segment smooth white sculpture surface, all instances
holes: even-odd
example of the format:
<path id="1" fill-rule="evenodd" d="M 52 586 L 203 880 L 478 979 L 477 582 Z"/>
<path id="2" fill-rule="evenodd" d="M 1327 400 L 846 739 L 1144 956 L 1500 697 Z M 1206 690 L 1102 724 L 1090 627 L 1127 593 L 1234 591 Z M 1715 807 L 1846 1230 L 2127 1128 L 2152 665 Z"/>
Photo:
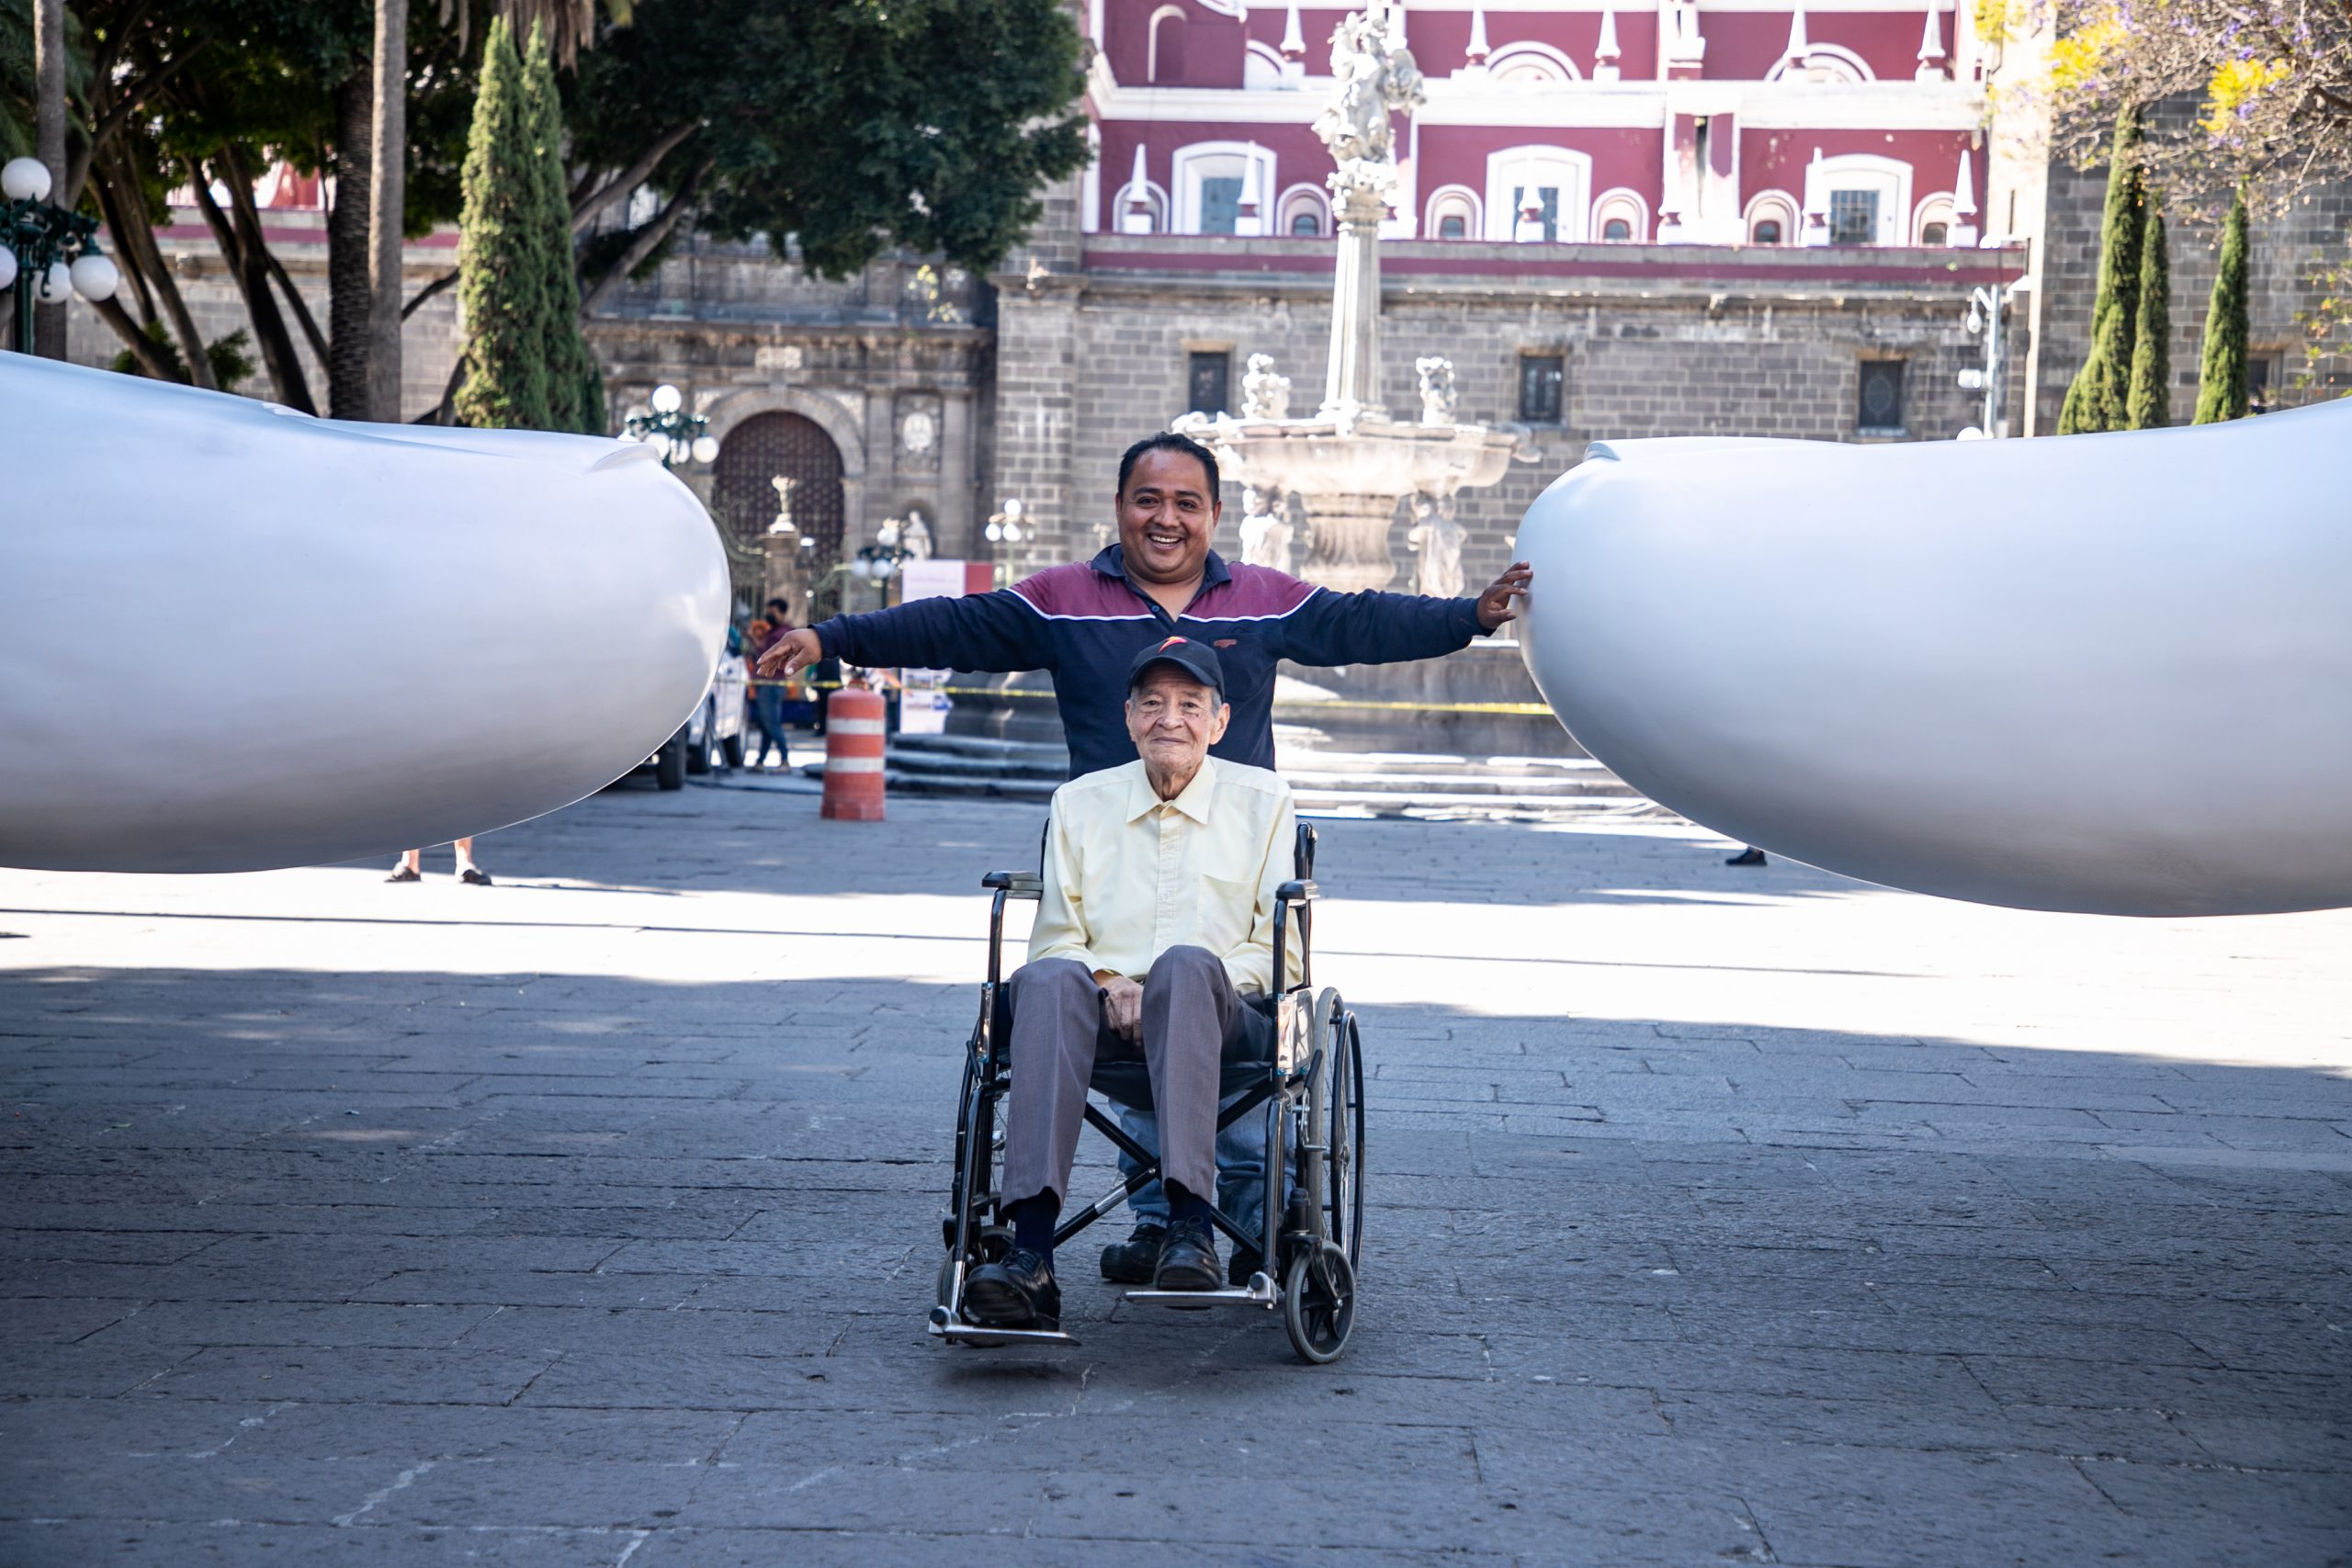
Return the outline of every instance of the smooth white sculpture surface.
<path id="1" fill-rule="evenodd" d="M 1941 896 L 2020 908 L 2151 916 L 2276 912 L 2352 905 L 2352 404 L 2339 403 L 2216 425 L 2092 436 L 1861 446 L 1762 440 L 1668 439 L 1597 445 L 1529 509 L 1517 540 L 1535 576 L 1519 637 L 1535 682 L 1577 741 L 1639 791 L 1728 837 L 1857 878 Z"/>
<path id="2" fill-rule="evenodd" d="M 639 764 L 683 723 L 709 683 L 724 634 L 729 573 L 706 512 L 644 445 L 578 436 L 317 421 L 253 400 L 0 354 L 0 469 L 7 473 L 8 514 L 0 525 L 0 865 L 118 872 L 228 872 L 373 856 L 485 831 L 568 805 Z"/>

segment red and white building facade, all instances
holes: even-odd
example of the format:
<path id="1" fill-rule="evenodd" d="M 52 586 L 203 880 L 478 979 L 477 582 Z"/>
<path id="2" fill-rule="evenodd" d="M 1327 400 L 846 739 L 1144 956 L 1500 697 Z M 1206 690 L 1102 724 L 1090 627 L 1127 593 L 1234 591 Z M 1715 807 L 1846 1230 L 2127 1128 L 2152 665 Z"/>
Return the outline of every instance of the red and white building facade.
<path id="1" fill-rule="evenodd" d="M 1622 243 L 1976 245 L 1984 177 L 1984 66 L 1965 16 L 1932 0 L 1561 0 L 1493 6 L 1468 0 L 1407 0 L 1399 29 L 1425 78 L 1426 103 L 1398 129 L 1399 178 L 1388 238 Z M 1098 154 L 1080 197 L 1084 232 L 1310 236 L 1331 231 L 1324 180 L 1332 164 L 1309 124 L 1330 93 L 1329 41 L 1345 9 L 1224 0 L 1086 0 L 1093 49 L 1087 97 Z"/>

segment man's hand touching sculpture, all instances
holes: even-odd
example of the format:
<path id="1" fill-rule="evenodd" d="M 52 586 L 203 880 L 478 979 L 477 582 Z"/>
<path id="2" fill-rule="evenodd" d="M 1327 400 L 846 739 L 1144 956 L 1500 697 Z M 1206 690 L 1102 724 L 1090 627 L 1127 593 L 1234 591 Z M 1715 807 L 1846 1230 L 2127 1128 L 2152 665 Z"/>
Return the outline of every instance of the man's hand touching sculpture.
<path id="1" fill-rule="evenodd" d="M 1496 581 L 1482 592 L 1476 602 L 1476 615 L 1480 626 L 1489 633 L 1518 616 L 1514 601 L 1526 598 L 1532 573 L 1532 566 L 1526 560 L 1513 563 Z"/>

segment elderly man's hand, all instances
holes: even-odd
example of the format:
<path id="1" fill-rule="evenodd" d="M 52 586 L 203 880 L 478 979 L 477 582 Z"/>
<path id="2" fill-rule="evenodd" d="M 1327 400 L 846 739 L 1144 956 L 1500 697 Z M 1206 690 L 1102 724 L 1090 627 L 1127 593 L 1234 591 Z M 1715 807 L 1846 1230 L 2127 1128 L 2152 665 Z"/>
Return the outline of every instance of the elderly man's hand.
<path id="1" fill-rule="evenodd" d="M 814 630 L 803 627 L 791 631 L 770 647 L 757 660 L 756 672 L 760 678 L 773 680 L 788 679 L 822 658 L 821 645 Z"/>
<path id="2" fill-rule="evenodd" d="M 1114 975 L 1102 979 L 1103 1018 L 1110 1028 L 1122 1038 L 1131 1043 L 1140 1043 L 1140 1021 L 1143 989 L 1140 984 L 1126 976 Z"/>
<path id="3" fill-rule="evenodd" d="M 1514 563 L 1478 597 L 1476 614 L 1481 626 L 1489 633 L 1517 616 L 1512 600 L 1525 598 L 1532 577 L 1532 566 L 1523 560 Z"/>

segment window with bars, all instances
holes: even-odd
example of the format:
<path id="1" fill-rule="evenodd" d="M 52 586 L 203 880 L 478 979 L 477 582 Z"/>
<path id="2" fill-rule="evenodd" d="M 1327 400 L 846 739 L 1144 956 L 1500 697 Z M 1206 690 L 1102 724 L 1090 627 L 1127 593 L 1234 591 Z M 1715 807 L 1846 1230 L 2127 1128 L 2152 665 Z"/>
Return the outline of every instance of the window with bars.
<path id="1" fill-rule="evenodd" d="M 1520 361 L 1519 420 L 1531 423 L 1555 425 L 1561 423 L 1564 400 L 1565 366 L 1564 355 L 1523 355 Z"/>
<path id="2" fill-rule="evenodd" d="M 1835 190 L 1830 193 L 1828 215 L 1831 243 L 1843 244 L 1865 244 L 1876 243 L 1879 225 L 1879 195 L 1875 190 Z"/>
<path id="3" fill-rule="evenodd" d="M 1904 434 L 1903 401 L 1905 362 L 1899 359 L 1863 360 L 1860 363 L 1856 433 L 1867 435 L 1899 435 Z"/>
<path id="4" fill-rule="evenodd" d="M 1192 412 L 1214 414 L 1228 412 L 1231 355 L 1229 351 L 1193 352 L 1188 357 L 1188 408 Z"/>

